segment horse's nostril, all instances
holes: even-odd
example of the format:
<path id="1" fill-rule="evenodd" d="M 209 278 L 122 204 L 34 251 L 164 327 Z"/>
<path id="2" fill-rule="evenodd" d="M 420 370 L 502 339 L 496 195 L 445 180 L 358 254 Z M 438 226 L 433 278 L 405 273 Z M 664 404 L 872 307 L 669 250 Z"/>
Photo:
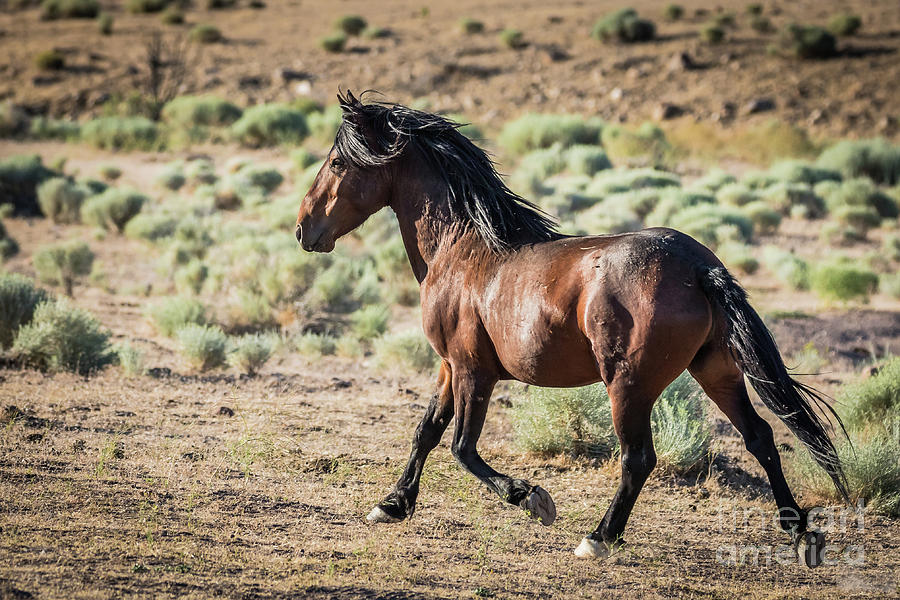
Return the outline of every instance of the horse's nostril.
<path id="1" fill-rule="evenodd" d="M 295 234 L 296 240 L 297 238 L 298 243 L 302 241 L 302 232 L 301 225 L 298 223 L 296 227 Z"/>

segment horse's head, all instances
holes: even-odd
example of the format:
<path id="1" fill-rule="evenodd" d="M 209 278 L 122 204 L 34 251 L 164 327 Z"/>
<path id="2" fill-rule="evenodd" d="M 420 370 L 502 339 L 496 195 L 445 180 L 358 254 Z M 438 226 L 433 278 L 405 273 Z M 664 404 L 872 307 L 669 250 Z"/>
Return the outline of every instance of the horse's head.
<path id="1" fill-rule="evenodd" d="M 301 202 L 297 220 L 296 237 L 305 251 L 328 252 L 333 250 L 336 240 L 357 228 L 370 216 L 389 203 L 391 191 L 389 169 L 385 168 L 386 160 L 373 161 L 369 164 L 350 158 L 371 154 L 370 148 L 376 148 L 375 132 L 368 130 L 367 115 L 361 102 L 349 92 L 346 97 L 338 96 L 343 113 L 343 122 L 334 144 L 312 185 Z M 359 148 L 360 141 L 365 139 L 367 148 Z"/>

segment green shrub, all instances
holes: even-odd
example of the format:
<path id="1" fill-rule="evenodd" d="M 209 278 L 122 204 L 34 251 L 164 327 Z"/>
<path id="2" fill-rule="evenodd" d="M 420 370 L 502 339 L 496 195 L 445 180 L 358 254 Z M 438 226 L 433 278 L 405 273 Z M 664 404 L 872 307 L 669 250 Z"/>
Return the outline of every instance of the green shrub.
<path id="1" fill-rule="evenodd" d="M 672 21 L 676 21 L 681 19 L 684 14 L 684 10 L 683 6 L 676 4 L 667 4 L 664 10 L 664 15 L 667 20 Z"/>
<path id="2" fill-rule="evenodd" d="M 75 183 L 64 177 L 57 177 L 46 180 L 37 187 L 38 203 L 43 214 L 57 224 L 71 224 L 80 222 L 80 212 L 83 202 L 90 192 L 85 186 Z"/>
<path id="3" fill-rule="evenodd" d="M 133 190 L 110 188 L 104 192 L 88 199 L 81 208 L 81 217 L 84 222 L 106 230 L 114 228 L 116 232 L 122 233 L 128 221 L 139 213 L 143 205 L 149 201 L 147 197 Z"/>
<path id="4" fill-rule="evenodd" d="M 162 187 L 172 191 L 176 191 L 182 188 L 187 181 L 187 179 L 180 166 L 167 167 L 156 179 L 157 183 Z"/>
<path id="5" fill-rule="evenodd" d="M 115 350 L 119 364 L 126 375 L 131 377 L 142 375 L 147 371 L 143 353 L 138 349 L 126 342 L 116 345 Z"/>
<path id="6" fill-rule="evenodd" d="M 97 20 L 97 24 L 99 32 L 103 35 L 111 35 L 113 31 L 114 20 L 111 14 L 103 12 L 98 15 Z"/>
<path id="7" fill-rule="evenodd" d="M 737 180 L 733 175 L 719 168 L 712 168 L 705 175 L 694 182 L 692 187 L 697 188 L 711 192 L 716 192 L 726 185 L 735 184 Z"/>
<path id="8" fill-rule="evenodd" d="M 102 329 L 99 322 L 88 312 L 72 306 L 65 300 L 41 302 L 35 309 L 31 322 L 21 327 L 12 346 L 11 353 L 16 359 L 26 365 L 46 371 L 68 371 L 88 375 L 114 362 L 116 357 L 109 344 L 110 333 Z"/>
<path id="9" fill-rule="evenodd" d="M 30 121 L 28 114 L 22 108 L 11 102 L 8 101 L 4 102 L 0 102 L 0 137 L 13 137 L 24 133 L 28 130 Z"/>
<path id="10" fill-rule="evenodd" d="M 19 250 L 19 245 L 8 233 L 4 225 L 0 221 L 0 262 L 1 262 L 17 254 Z"/>
<path id="11" fill-rule="evenodd" d="M 880 367 L 874 375 L 856 382 L 843 386 L 837 395 L 838 402 L 844 412 L 847 423 L 854 427 L 862 427 L 869 423 L 874 424 L 883 423 L 900 416 L 900 357 L 893 357 Z"/>
<path id="12" fill-rule="evenodd" d="M 824 29 L 817 26 L 794 24 L 790 24 L 782 30 L 780 42 L 782 49 L 795 57 L 803 59 L 820 59 L 833 57 L 837 53 L 835 37 Z"/>
<path id="13" fill-rule="evenodd" d="M 216 26 L 209 24 L 198 24 L 191 29 L 189 33 L 189 39 L 194 42 L 205 44 L 209 44 L 221 42 L 224 38 L 221 31 Z"/>
<path id="14" fill-rule="evenodd" d="M 833 259 L 815 266 L 810 273 L 810 287 L 816 294 L 825 299 L 845 302 L 853 300 L 867 301 L 870 294 L 874 292 L 878 284 L 878 278 L 875 273 L 848 260 Z"/>
<path id="15" fill-rule="evenodd" d="M 864 177 L 846 180 L 839 185 L 828 189 L 825 198 L 829 210 L 835 211 L 842 207 L 848 206 L 871 209 L 880 218 L 897 218 L 900 213 L 897 201 L 877 188 L 870 179 Z M 878 226 L 876 222 L 873 226 Z"/>
<path id="16" fill-rule="evenodd" d="M 65 56 L 57 50 L 54 49 L 41 52 L 36 56 L 34 62 L 37 67 L 42 70 L 62 70 L 65 66 Z"/>
<path id="17" fill-rule="evenodd" d="M 500 32 L 499 36 L 502 43 L 506 46 L 513 49 L 519 49 L 524 47 L 527 45 L 524 39 L 524 34 L 520 30 L 514 29 L 505 29 Z"/>
<path id="18" fill-rule="evenodd" d="M 707 402 L 700 388 L 686 371 L 666 388 L 657 401 L 651 414 L 651 426 L 653 434 L 653 442 L 658 460 L 658 466 L 662 471 L 682 475 L 695 472 L 709 462 L 712 433 L 706 410 Z"/>
<path id="19" fill-rule="evenodd" d="M 353 332 L 358 339 L 366 341 L 371 340 L 385 333 L 390 317 L 390 309 L 387 305 L 373 304 L 364 307 L 354 312 L 351 316 L 351 320 Z"/>
<path id="20" fill-rule="evenodd" d="M 126 0 L 125 6 L 127 11 L 134 14 L 143 14 L 160 12 L 169 5 L 169 0 Z"/>
<path id="21" fill-rule="evenodd" d="M 891 185 L 900 182 L 900 145 L 892 145 L 883 138 L 858 140 L 843 140 L 829 147 L 821 154 L 816 162 L 817 166 L 838 171 L 848 178 L 861 177 L 868 177 L 877 183 Z"/>
<path id="22" fill-rule="evenodd" d="M 747 242 L 751 239 L 753 231 L 753 222 L 739 210 L 724 206 L 703 203 L 688 207 L 674 214 L 670 222 L 670 226 L 696 238 L 703 243 L 712 246 L 724 241 L 720 228 L 727 225 L 735 228 L 739 241 Z"/>
<path id="23" fill-rule="evenodd" d="M 814 185 L 824 181 L 841 181 L 842 177 L 840 172 L 836 170 L 819 167 L 805 161 L 793 160 L 784 160 L 774 164 L 767 172 L 776 180 L 788 183 L 798 183 Z"/>
<path id="24" fill-rule="evenodd" d="M 13 207 L 15 214 L 28 216 L 41 214 L 37 198 L 37 187 L 47 180 L 60 174 L 44 166 L 41 157 L 37 155 L 15 155 L 4 159 L 0 159 L 0 204 L 9 204 Z"/>
<path id="25" fill-rule="evenodd" d="M 221 127 L 230 125 L 241 117 L 242 110 L 230 102 L 214 96 L 180 96 L 170 101 L 163 107 L 161 115 L 163 120 L 175 126 L 188 128 L 193 127 L 208 127 L 212 126 Z"/>
<path id="26" fill-rule="evenodd" d="M 721 27 L 713 23 L 710 23 L 703 26 L 700 30 L 700 37 L 702 41 L 708 44 L 718 44 L 725 40 L 725 30 Z"/>
<path id="27" fill-rule="evenodd" d="M 833 211 L 832 215 L 837 222 L 852 229 L 858 236 L 861 240 L 865 238 L 869 229 L 878 227 L 881 222 L 880 216 L 873 208 L 866 206 L 843 205 L 838 207 Z"/>
<path id="28" fill-rule="evenodd" d="M 647 188 L 657 188 L 680 187 L 680 179 L 677 175 L 664 171 L 653 169 L 618 169 L 602 171 L 595 175 L 591 183 L 585 190 L 585 194 L 602 197 L 611 194 Z M 710 196 L 709 201 L 713 201 Z"/>
<path id="29" fill-rule="evenodd" d="M 900 261 L 900 235 L 888 235 L 883 238 L 882 251 L 884 256 L 891 260 Z"/>
<path id="30" fill-rule="evenodd" d="M 459 21 L 460 30 L 467 34 L 476 34 L 484 32 L 484 26 L 483 22 L 474 19 L 468 18 L 464 18 Z"/>
<path id="31" fill-rule="evenodd" d="M 764 189 L 761 193 L 762 199 L 773 209 L 784 215 L 794 215 L 800 212 L 807 218 L 819 218 L 825 215 L 825 203 L 808 185 L 802 184 L 779 183 Z"/>
<path id="32" fill-rule="evenodd" d="M 229 356 L 229 364 L 252 376 L 256 374 L 272 355 L 274 351 L 275 344 L 272 336 L 258 333 L 245 335 L 235 340 L 233 349 Z"/>
<path id="33" fill-rule="evenodd" d="M 112 182 L 120 178 L 122 174 L 122 170 L 118 167 L 113 165 L 103 165 L 99 168 L 99 172 L 102 178 L 108 181 Z"/>
<path id="34" fill-rule="evenodd" d="M 562 454 L 610 457 L 617 447 L 617 441 L 613 428 L 609 398 L 603 385 L 597 384 L 591 386 L 571 389 L 530 387 L 526 396 L 513 405 L 512 417 L 514 433 L 517 445 L 525 451 L 546 456 Z"/>
<path id="35" fill-rule="evenodd" d="M 746 274 L 753 274 L 758 270 L 759 262 L 753 255 L 750 247 L 740 242 L 730 241 L 726 241 L 717 247 L 716 254 L 730 270 L 736 270 Z"/>
<path id="36" fill-rule="evenodd" d="M 714 205 L 715 197 L 698 192 L 693 192 L 672 187 L 660 190 L 659 200 L 645 219 L 645 223 L 649 226 L 670 226 L 675 215 L 690 207 L 702 205 Z"/>
<path id="37" fill-rule="evenodd" d="M 180 352 L 192 368 L 202 372 L 223 366 L 226 362 L 227 335 L 218 327 L 191 323 L 183 326 L 176 331 L 176 336 L 180 346 Z"/>
<path id="38" fill-rule="evenodd" d="M 596 22 L 591 33 L 593 38 L 603 41 L 615 41 L 631 43 L 652 40 L 655 36 L 655 26 L 651 21 L 639 18 L 637 12 L 630 8 L 624 8 L 609 14 Z"/>
<path id="39" fill-rule="evenodd" d="M 776 232 L 781 223 L 782 218 L 781 214 L 773 209 L 765 201 L 756 201 L 746 204 L 742 209 L 744 213 L 753 223 L 756 231 L 764 235 Z"/>
<path id="40" fill-rule="evenodd" d="M 309 296 L 313 304 L 333 310 L 343 309 L 351 305 L 354 281 L 355 278 L 348 261 L 337 261 L 327 269 L 318 274 L 310 289 Z"/>
<path id="41" fill-rule="evenodd" d="M 97 0 L 43 0 L 41 3 L 41 18 L 45 20 L 51 20 L 67 18 L 78 18 L 93 19 L 100 13 L 100 6 Z"/>
<path id="42" fill-rule="evenodd" d="M 333 141 L 338 130 L 342 123 L 342 111 L 339 105 L 334 104 L 327 107 L 324 111 L 313 113 L 308 115 L 308 125 L 310 133 L 317 139 L 329 144 Z"/>
<path id="43" fill-rule="evenodd" d="M 335 353 L 336 347 L 336 342 L 334 337 L 326 334 L 319 334 L 311 332 L 307 332 L 298 337 L 295 342 L 295 346 L 298 352 L 302 355 L 313 358 L 319 357 L 325 355 L 331 355 Z"/>
<path id="44" fill-rule="evenodd" d="M 827 30 L 837 36 L 852 36 L 859 30 L 862 25 L 862 19 L 857 15 L 849 13 L 843 13 L 832 16 L 828 23 Z"/>
<path id="45" fill-rule="evenodd" d="M 597 145 L 604 123 L 598 118 L 584 119 L 576 115 L 565 115 L 530 113 L 505 124 L 498 138 L 499 144 L 509 153 L 520 156 L 534 150 L 548 148 L 558 143 L 564 148 L 579 144 Z"/>
<path id="46" fill-rule="evenodd" d="M 591 176 L 595 175 L 599 171 L 612 168 L 612 164 L 602 147 L 591 145 L 576 145 L 568 148 L 565 152 L 566 169 L 571 173 Z"/>
<path id="47" fill-rule="evenodd" d="M 138 239 L 144 239 L 150 241 L 154 241 L 173 236 L 177 222 L 175 218 L 171 216 L 162 214 L 146 214 L 142 213 L 137 215 L 126 223 L 124 232 L 127 237 Z"/>
<path id="48" fill-rule="evenodd" d="M 326 51 L 332 53 L 338 53 L 343 52 L 347 42 L 347 36 L 343 31 L 338 31 L 329 34 L 319 39 L 319 45 Z"/>
<path id="49" fill-rule="evenodd" d="M 291 151 L 289 155 L 290 159 L 297 171 L 301 172 L 314 165 L 318 165 L 320 163 L 320 159 L 313 153 L 303 148 L 298 148 Z"/>
<path id="50" fill-rule="evenodd" d="M 231 130 L 232 136 L 244 145 L 252 147 L 267 146 L 279 144 L 298 144 L 310 134 L 306 119 L 302 112 L 284 105 L 272 104 L 255 106 L 246 110 L 241 118 L 232 125 Z"/>
<path id="51" fill-rule="evenodd" d="M 53 245 L 41 247 L 35 253 L 32 260 L 38 279 L 51 285 L 62 285 L 67 296 L 72 297 L 75 280 L 89 274 L 94 260 L 94 256 L 87 244 L 74 240 Z"/>
<path id="52" fill-rule="evenodd" d="M 176 289 L 181 294 L 199 294 L 209 274 L 209 269 L 203 262 L 195 258 L 176 270 L 173 277 Z"/>
<path id="53" fill-rule="evenodd" d="M 433 369 L 438 364 L 438 358 L 431 347 L 428 341 L 418 329 L 410 329 L 394 333 L 386 334 L 374 340 L 373 344 L 376 363 L 383 368 L 395 367 L 399 365 L 418 371 L 427 371 Z"/>
<path id="54" fill-rule="evenodd" d="M 185 15 L 182 10 L 175 6 L 170 6 L 162 12 L 160 19 L 162 23 L 168 25 L 180 25 L 185 23 Z"/>
<path id="55" fill-rule="evenodd" d="M 153 150 L 159 138 L 159 130 L 154 122 L 142 117 L 104 117 L 86 122 L 81 128 L 81 139 L 101 149 L 112 150 Z"/>
<path id="56" fill-rule="evenodd" d="M 721 203 L 732 206 L 744 206 L 757 201 L 760 199 L 760 195 L 743 184 L 739 183 L 733 183 L 724 185 L 716 191 L 716 200 Z"/>
<path id="57" fill-rule="evenodd" d="M 648 157 L 656 164 L 662 162 L 669 151 L 670 146 L 661 128 L 650 122 L 646 122 L 634 130 L 618 125 L 609 125 L 603 128 L 601 136 L 602 145 L 613 160 L 641 157 Z"/>
<path id="58" fill-rule="evenodd" d="M 262 190 L 266 193 L 270 193 L 276 190 L 283 182 L 284 178 L 277 169 L 270 167 L 250 165 L 244 167 L 238 172 L 237 177 L 248 185 Z"/>
<path id="59" fill-rule="evenodd" d="M 162 335 L 170 338 L 180 329 L 188 324 L 201 325 L 207 324 L 206 309 L 200 301 L 186 297 L 173 296 L 164 299 L 158 303 L 149 307 L 147 313 L 157 331 Z"/>
<path id="60" fill-rule="evenodd" d="M 335 23 L 335 29 L 344 32 L 345 34 L 353 36 L 358 35 L 364 31 L 368 24 L 366 20 L 362 17 L 358 15 L 346 15 L 339 18 Z"/>
<path id="61" fill-rule="evenodd" d="M 769 18 L 762 16 L 754 15 L 756 16 L 751 17 L 750 24 L 751 28 L 757 32 L 763 34 L 773 33 L 775 31 L 775 27 Z"/>
<path id="62" fill-rule="evenodd" d="M 838 455 L 847 479 L 847 485 L 852 505 L 864 500 L 867 512 L 892 516 L 900 516 L 900 433 L 883 427 L 871 426 L 865 430 L 851 433 L 852 444 L 842 440 L 837 445 Z M 791 462 L 804 491 L 824 500 L 843 503 L 827 474 L 818 467 L 807 451 L 801 451 Z"/>
<path id="63" fill-rule="evenodd" d="M 43 140 L 75 141 L 79 140 L 81 133 L 81 127 L 78 123 L 61 119 L 56 119 L 40 116 L 32 119 L 29 126 L 28 135 L 31 139 Z"/>
<path id="64" fill-rule="evenodd" d="M 31 322 L 36 307 L 51 298 L 44 290 L 36 287 L 31 279 L 18 274 L 7 273 L 0 275 L 0 349 L 6 349 L 10 347 L 20 327 Z"/>
<path id="65" fill-rule="evenodd" d="M 363 356 L 363 348 L 359 339 L 352 335 L 345 334 L 335 340 L 335 354 L 345 358 L 359 358 Z"/>

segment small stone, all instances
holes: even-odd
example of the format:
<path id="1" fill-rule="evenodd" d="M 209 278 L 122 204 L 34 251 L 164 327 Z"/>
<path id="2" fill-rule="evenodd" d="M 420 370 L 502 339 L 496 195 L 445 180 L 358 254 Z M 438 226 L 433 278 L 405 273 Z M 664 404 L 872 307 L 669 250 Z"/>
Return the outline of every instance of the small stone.
<path id="1" fill-rule="evenodd" d="M 218 411 L 218 415 L 223 416 L 229 417 L 234 416 L 234 411 L 232 408 L 225 406 L 221 406 Z"/>
<path id="2" fill-rule="evenodd" d="M 683 115 L 685 111 L 683 108 L 674 104 L 663 102 L 654 110 L 654 118 L 657 120 L 666 120 L 676 118 Z"/>
<path id="3" fill-rule="evenodd" d="M 307 73 L 285 67 L 278 67 L 273 74 L 273 80 L 280 83 L 285 84 L 289 83 L 293 81 L 308 80 L 310 75 Z"/>
<path id="4" fill-rule="evenodd" d="M 814 109 L 810 114 L 807 120 L 810 125 L 817 125 L 825 121 L 826 117 L 825 112 L 821 109 Z"/>
<path id="5" fill-rule="evenodd" d="M 624 96 L 624 92 L 621 88 L 617 87 L 610 92 L 609 96 L 612 101 L 617 102 L 621 100 Z"/>
<path id="6" fill-rule="evenodd" d="M 670 72 L 691 70 L 696 68 L 696 64 L 690 55 L 686 52 L 679 52 L 672 56 L 668 63 L 668 69 Z"/>
<path id="7" fill-rule="evenodd" d="M 747 103 L 743 108 L 743 113 L 749 115 L 773 110 L 777 107 L 773 98 L 757 98 Z"/>

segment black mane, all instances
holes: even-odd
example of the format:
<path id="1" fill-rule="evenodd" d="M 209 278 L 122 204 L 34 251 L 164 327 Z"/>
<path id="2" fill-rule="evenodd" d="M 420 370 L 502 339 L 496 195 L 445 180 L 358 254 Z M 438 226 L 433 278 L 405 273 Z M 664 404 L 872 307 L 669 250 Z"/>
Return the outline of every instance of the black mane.
<path id="1" fill-rule="evenodd" d="M 338 96 L 343 112 L 343 122 L 336 135 L 335 148 L 342 159 L 359 168 L 382 167 L 411 147 L 422 154 L 446 184 L 452 218 L 475 231 L 492 251 L 499 252 L 526 244 L 561 238 L 552 219 L 533 204 L 511 191 L 501 179 L 491 158 L 457 130 L 461 125 L 438 115 L 415 110 L 397 104 L 378 102 L 363 103 L 349 92 Z"/>

